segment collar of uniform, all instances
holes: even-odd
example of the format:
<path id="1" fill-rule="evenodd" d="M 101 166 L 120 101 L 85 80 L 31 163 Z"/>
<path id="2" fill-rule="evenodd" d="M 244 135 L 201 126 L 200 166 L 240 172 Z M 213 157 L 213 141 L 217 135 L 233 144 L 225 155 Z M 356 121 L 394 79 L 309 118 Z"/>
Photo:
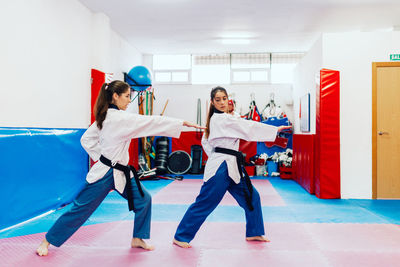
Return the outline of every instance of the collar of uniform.
<path id="1" fill-rule="evenodd" d="M 214 113 L 225 113 L 221 111 L 220 111 L 214 107 Z"/>
<path id="2" fill-rule="evenodd" d="M 109 108 L 114 109 L 120 110 L 119 109 L 115 104 L 114 104 L 109 104 Z"/>

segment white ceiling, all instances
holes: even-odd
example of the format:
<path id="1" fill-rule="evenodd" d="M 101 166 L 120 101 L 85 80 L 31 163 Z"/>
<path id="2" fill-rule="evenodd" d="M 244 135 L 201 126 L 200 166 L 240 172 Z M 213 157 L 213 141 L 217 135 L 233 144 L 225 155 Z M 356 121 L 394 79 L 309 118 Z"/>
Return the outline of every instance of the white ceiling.
<path id="1" fill-rule="evenodd" d="M 79 0 L 86 6 L 95 13 L 102 12 L 110 18 L 111 27 L 141 52 L 150 54 L 181 53 L 262 52 L 303 52 L 309 49 L 322 32 L 377 31 L 400 30 L 400 0 L 266 0 L 129 0 Z M 250 39 L 250 43 L 245 45 L 232 45 L 223 44 L 221 40 L 230 37 Z"/>

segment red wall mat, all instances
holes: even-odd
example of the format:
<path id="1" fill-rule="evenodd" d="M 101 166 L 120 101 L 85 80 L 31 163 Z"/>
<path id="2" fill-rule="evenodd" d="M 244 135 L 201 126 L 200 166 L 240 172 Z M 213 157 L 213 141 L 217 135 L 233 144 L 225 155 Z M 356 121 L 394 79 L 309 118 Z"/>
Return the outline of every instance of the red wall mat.
<path id="1" fill-rule="evenodd" d="M 293 179 L 309 192 L 311 194 L 315 194 L 314 179 L 314 135 L 306 134 L 293 134 L 293 164 L 294 174 Z"/>
<path id="2" fill-rule="evenodd" d="M 339 71 L 323 69 L 320 72 L 320 83 L 317 87 L 316 98 L 316 126 L 315 149 L 315 193 L 318 198 L 340 198 L 340 78 Z"/>
<path id="3" fill-rule="evenodd" d="M 105 81 L 105 73 L 95 69 L 91 69 L 91 107 L 90 111 L 91 117 L 91 125 L 95 120 L 94 107 L 99 93 L 102 86 Z M 93 159 L 88 159 L 90 160 L 90 165 L 91 167 L 94 163 Z"/>
<path id="4" fill-rule="evenodd" d="M 139 155 L 138 139 L 132 139 L 130 144 L 129 151 L 129 157 L 130 155 L 129 161 L 129 165 L 131 165 L 135 167 L 138 171 L 139 166 L 138 165 L 138 153 Z"/>
<path id="5" fill-rule="evenodd" d="M 182 132 L 179 138 L 172 138 L 171 145 L 171 152 L 175 151 L 180 150 L 186 151 L 190 156 L 191 152 L 191 145 L 201 145 L 202 133 L 192 131 L 190 132 Z M 240 140 L 239 150 L 246 154 L 246 162 L 248 162 L 250 157 L 256 156 L 257 152 L 257 142 L 251 142 Z M 207 160 L 207 156 L 203 150 L 203 164 Z"/>
<path id="6" fill-rule="evenodd" d="M 105 82 L 105 73 L 95 69 L 91 69 L 91 116 L 91 122 L 92 124 L 95 120 L 95 116 L 93 112 L 93 109 L 95 105 L 98 95 L 102 86 Z"/>
<path id="7" fill-rule="evenodd" d="M 190 131 L 188 132 L 181 132 L 181 134 L 179 138 L 171 138 L 171 152 L 181 150 L 187 152 L 190 156 L 191 154 L 191 146 L 194 145 L 200 145 L 201 147 L 202 132 Z M 202 162 L 203 166 L 204 164 L 207 159 L 208 158 L 206 154 L 203 149 L 202 158 Z"/>
<path id="8" fill-rule="evenodd" d="M 240 142 L 239 147 L 239 151 L 246 154 L 246 159 L 245 157 L 246 162 L 249 162 L 251 157 L 255 156 L 257 153 L 257 142 L 252 142 L 246 141 L 241 139 Z"/>

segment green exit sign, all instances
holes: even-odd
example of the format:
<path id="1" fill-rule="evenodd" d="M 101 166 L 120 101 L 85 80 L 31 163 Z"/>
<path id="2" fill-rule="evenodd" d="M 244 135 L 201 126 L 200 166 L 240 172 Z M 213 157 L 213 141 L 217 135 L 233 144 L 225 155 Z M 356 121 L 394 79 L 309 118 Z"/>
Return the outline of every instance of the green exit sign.
<path id="1" fill-rule="evenodd" d="M 390 54 L 390 60 L 393 61 L 400 61 L 400 54 Z"/>

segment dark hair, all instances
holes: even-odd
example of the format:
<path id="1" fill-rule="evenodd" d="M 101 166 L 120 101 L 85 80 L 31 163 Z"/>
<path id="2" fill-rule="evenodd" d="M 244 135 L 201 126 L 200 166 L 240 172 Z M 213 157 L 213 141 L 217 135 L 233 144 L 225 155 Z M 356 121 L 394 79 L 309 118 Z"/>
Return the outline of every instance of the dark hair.
<path id="1" fill-rule="evenodd" d="M 109 106 L 112 102 L 114 92 L 118 95 L 120 95 L 124 93 L 128 90 L 130 89 L 130 85 L 122 81 L 116 80 L 114 81 L 110 83 L 104 83 L 102 86 L 96 101 L 95 107 L 93 112 L 94 112 L 98 128 L 101 130 L 103 125 L 103 123 L 106 117 Z"/>
<path id="2" fill-rule="evenodd" d="M 220 86 L 219 86 L 212 88 L 210 95 L 210 104 L 208 113 L 207 117 L 205 133 L 204 133 L 206 138 L 208 138 L 210 131 L 210 120 L 212 116 L 214 113 L 214 107 L 212 103 L 212 102 L 214 99 L 217 92 L 223 92 L 227 97 L 228 95 L 226 89 Z"/>

